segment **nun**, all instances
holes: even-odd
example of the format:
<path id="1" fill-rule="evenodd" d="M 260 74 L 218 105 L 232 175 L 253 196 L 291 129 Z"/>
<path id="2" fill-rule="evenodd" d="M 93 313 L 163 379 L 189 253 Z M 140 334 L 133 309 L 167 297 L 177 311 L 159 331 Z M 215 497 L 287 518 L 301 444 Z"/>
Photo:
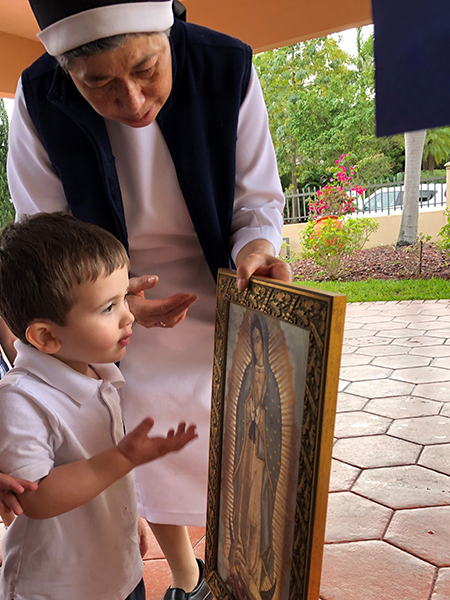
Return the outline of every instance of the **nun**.
<path id="1" fill-rule="evenodd" d="M 155 419 L 155 436 L 180 420 L 197 423 L 199 440 L 182 451 L 136 469 L 138 513 L 147 520 L 170 565 L 173 579 L 162 600 L 204 600 L 212 597 L 203 578 L 203 563 L 194 557 L 186 526 L 205 526 L 211 386 L 215 307 L 215 278 L 219 267 L 237 268 L 238 288 L 245 289 L 252 274 L 291 281 L 290 267 L 277 257 L 281 245 L 284 201 L 262 93 L 252 62 L 252 49 L 238 39 L 183 21 L 183 6 L 168 0 L 30 0 L 46 53 L 23 72 L 18 85 L 10 130 L 8 169 L 9 184 L 17 215 L 63 211 L 111 231 L 127 248 L 131 261 L 129 306 L 136 318 L 131 344 L 120 366 L 127 382 L 122 397 L 125 426 L 130 430 L 149 414 Z"/>

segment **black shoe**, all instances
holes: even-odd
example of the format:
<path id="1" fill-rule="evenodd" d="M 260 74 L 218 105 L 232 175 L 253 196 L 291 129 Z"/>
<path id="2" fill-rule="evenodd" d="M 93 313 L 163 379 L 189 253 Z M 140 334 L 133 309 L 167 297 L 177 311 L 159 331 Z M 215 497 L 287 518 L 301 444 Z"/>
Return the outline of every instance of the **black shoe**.
<path id="1" fill-rule="evenodd" d="M 191 592 L 187 593 L 180 588 L 173 588 L 169 587 L 166 591 L 162 599 L 163 600 L 214 600 L 212 595 L 204 579 L 204 562 L 200 559 L 196 558 L 199 568 L 199 579 L 196 587 Z"/>

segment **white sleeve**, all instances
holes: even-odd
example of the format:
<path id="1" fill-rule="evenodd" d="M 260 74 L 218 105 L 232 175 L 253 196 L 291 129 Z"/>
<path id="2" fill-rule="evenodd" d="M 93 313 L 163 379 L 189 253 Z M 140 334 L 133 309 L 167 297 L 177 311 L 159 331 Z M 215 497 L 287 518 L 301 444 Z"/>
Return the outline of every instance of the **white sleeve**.
<path id="1" fill-rule="evenodd" d="M 20 388 L 3 380 L 0 389 L 0 472 L 34 481 L 40 480 L 47 475 L 54 466 L 54 451 L 50 442 L 52 438 L 52 432 L 48 421 L 43 410 L 36 405 Z"/>
<path id="2" fill-rule="evenodd" d="M 247 243 L 255 239 L 264 239 L 270 241 L 278 254 L 282 242 L 283 210 L 285 201 L 279 177 L 274 149 L 270 135 L 267 112 L 260 84 L 253 65 L 248 90 L 239 114 L 236 165 L 236 185 L 230 244 L 232 249 L 232 257 L 234 261 L 238 253 Z"/>
<path id="3" fill-rule="evenodd" d="M 9 134 L 9 147 L 7 165 L 8 181 L 12 199 L 16 209 L 17 215 L 44 212 L 69 211 L 62 184 L 51 164 L 46 151 L 40 139 L 28 112 L 20 78 L 17 89 Z"/>

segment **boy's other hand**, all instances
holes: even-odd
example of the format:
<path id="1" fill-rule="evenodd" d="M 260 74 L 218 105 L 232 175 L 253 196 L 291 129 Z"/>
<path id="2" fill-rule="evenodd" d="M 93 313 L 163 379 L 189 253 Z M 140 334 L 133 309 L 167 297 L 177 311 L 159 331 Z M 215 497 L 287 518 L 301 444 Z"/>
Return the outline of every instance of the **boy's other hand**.
<path id="1" fill-rule="evenodd" d="M 172 429 L 168 431 L 166 437 L 158 436 L 148 437 L 149 432 L 153 426 L 154 422 L 152 418 L 148 417 L 132 431 L 125 436 L 119 443 L 117 447 L 121 454 L 131 462 L 135 466 L 151 461 L 163 456 L 168 453 L 178 451 L 191 441 L 198 437 L 196 430 L 196 425 L 191 425 L 187 428 L 184 422 L 179 423 L 176 431 Z"/>
<path id="2" fill-rule="evenodd" d="M 143 560 L 149 548 L 148 536 L 147 534 L 148 526 L 146 520 L 139 516 L 138 517 L 138 527 L 139 547 L 140 555 Z"/>
<path id="3" fill-rule="evenodd" d="M 21 515 L 23 512 L 22 508 L 15 494 L 20 494 L 26 491 L 35 491 L 39 486 L 35 483 L 19 478 L 15 478 L 6 474 L 0 473 L 0 501 L 6 513 L 12 512 L 17 515 Z"/>
<path id="4" fill-rule="evenodd" d="M 190 293 L 179 293 L 161 300 L 149 300 L 145 298 L 145 290 L 153 288 L 158 283 L 158 277 L 154 276 L 140 276 L 142 277 L 131 278 L 129 282 L 129 289 L 127 298 L 130 310 L 133 314 L 137 323 L 147 328 L 156 327 L 173 328 L 185 318 L 188 308 L 199 298 L 195 295 Z"/>

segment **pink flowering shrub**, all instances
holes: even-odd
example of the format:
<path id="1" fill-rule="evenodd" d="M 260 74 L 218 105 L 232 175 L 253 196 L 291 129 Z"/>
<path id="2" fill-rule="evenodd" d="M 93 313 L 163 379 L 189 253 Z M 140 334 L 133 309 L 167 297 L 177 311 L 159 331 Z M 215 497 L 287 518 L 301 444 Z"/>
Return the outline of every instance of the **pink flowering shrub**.
<path id="1" fill-rule="evenodd" d="M 351 166 L 348 172 L 344 164 L 345 158 L 350 155 L 342 154 L 339 160 L 335 161 L 337 166 L 333 170 L 333 176 L 328 184 L 317 191 L 317 199 L 309 204 L 310 213 L 313 218 L 328 215 L 342 216 L 354 213 L 357 209 L 356 198 L 364 194 L 365 188 L 353 183 L 352 181 L 355 171 L 355 166 Z"/>

